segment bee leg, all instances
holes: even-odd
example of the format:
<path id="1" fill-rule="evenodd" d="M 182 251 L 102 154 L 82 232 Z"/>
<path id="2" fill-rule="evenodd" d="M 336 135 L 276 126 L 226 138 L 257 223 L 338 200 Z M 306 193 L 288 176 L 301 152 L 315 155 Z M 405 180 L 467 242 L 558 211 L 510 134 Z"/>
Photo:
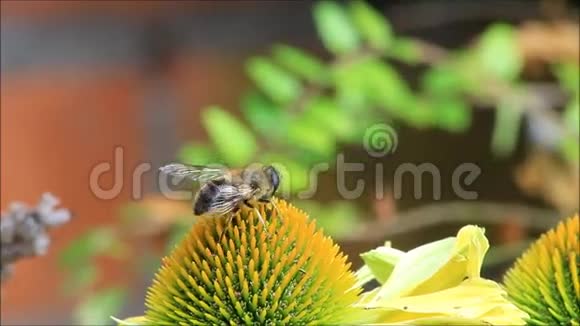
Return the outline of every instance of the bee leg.
<path id="1" fill-rule="evenodd" d="M 254 211 L 258 217 L 263 226 L 264 229 L 267 235 L 267 232 L 268 234 L 265 221 L 261 215 L 258 209 L 253 206 L 248 200 L 245 200 L 244 203 L 245 205 L 254 210 Z"/>
<path id="2" fill-rule="evenodd" d="M 231 223 L 235 214 L 239 209 L 239 207 L 236 207 L 235 209 L 230 212 L 228 218 L 227 216 L 226 222 L 221 232 L 220 233 L 218 242 L 222 242 L 221 241 L 226 232 L 226 229 Z"/>
<path id="3" fill-rule="evenodd" d="M 218 241 L 220 244 L 222 240 L 224 235 L 225 235 L 227 226 L 229 225 L 233 217 L 233 215 L 234 214 L 230 213 L 222 230 L 220 233 L 218 240 Z"/>

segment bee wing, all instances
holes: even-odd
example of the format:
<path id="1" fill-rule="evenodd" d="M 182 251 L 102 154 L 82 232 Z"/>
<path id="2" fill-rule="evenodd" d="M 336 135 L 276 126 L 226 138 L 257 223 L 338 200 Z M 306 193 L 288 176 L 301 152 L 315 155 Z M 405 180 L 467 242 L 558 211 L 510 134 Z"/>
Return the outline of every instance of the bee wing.
<path id="1" fill-rule="evenodd" d="M 219 191 L 215 199 L 212 204 L 208 209 L 212 214 L 219 215 L 223 215 L 232 211 L 236 207 L 240 204 L 240 202 L 247 198 L 255 191 L 249 187 L 230 185 L 227 184 L 219 186 Z"/>
<path id="2" fill-rule="evenodd" d="M 191 165 L 179 163 L 171 163 L 163 166 L 159 169 L 162 173 L 176 177 L 187 178 L 193 181 L 205 182 L 223 177 L 229 174 L 228 168 L 222 167 L 215 167 L 196 165 Z"/>

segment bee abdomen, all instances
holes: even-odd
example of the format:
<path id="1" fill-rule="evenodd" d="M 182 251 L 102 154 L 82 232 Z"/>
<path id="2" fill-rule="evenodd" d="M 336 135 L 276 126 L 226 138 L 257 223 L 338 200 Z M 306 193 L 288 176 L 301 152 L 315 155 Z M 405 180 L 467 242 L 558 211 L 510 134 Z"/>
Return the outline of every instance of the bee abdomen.
<path id="1" fill-rule="evenodd" d="M 193 210 L 195 215 L 202 215 L 208 212 L 216 196 L 219 191 L 218 186 L 213 183 L 214 182 L 209 182 L 202 187 L 199 191 L 195 200 Z"/>

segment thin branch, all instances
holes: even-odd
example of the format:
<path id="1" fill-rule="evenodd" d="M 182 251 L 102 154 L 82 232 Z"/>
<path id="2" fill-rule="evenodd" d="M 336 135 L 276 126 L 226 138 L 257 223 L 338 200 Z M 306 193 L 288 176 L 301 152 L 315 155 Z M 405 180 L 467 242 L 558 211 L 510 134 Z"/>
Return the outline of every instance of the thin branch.
<path id="1" fill-rule="evenodd" d="M 523 83 L 515 84 L 497 80 L 489 82 L 482 80 L 480 92 L 477 96 L 469 96 L 472 102 L 486 105 L 495 109 L 499 103 L 506 101 L 511 101 L 517 103 L 524 113 L 535 119 L 545 121 L 555 126 L 565 135 L 573 135 L 574 133 L 552 109 L 563 106 L 568 102 L 568 97 L 564 90 L 555 83 L 538 82 L 534 83 Z M 445 48 L 438 45 L 419 40 L 413 40 L 418 46 L 421 54 L 420 61 L 425 64 L 432 65 L 447 61 L 452 59 L 450 51 Z"/>
<path id="2" fill-rule="evenodd" d="M 40 202 L 35 208 L 31 208 L 22 203 L 12 203 L 7 213 L 2 215 L 0 221 L 0 241 L 1 245 L 0 268 L 0 278 L 2 282 L 7 279 L 12 268 L 12 264 L 18 260 L 26 257 L 42 255 L 47 252 L 50 241 L 47 231 L 48 228 L 61 225 L 69 221 L 71 216 L 70 212 L 66 208 L 54 209 L 59 203 L 58 199 L 49 193 L 45 193 L 41 198 Z"/>
<path id="3" fill-rule="evenodd" d="M 370 223 L 360 234 L 364 234 L 366 239 L 378 239 L 387 240 L 394 236 L 402 234 L 409 234 L 415 231 L 447 223 L 493 225 L 500 225 L 507 222 L 514 223 L 526 228 L 544 231 L 554 226 L 560 219 L 558 213 L 553 210 L 537 208 L 516 204 L 507 204 L 487 202 L 452 202 L 431 204 L 403 212 L 394 218 L 392 223 Z M 348 241 L 357 239 L 356 235 L 351 239 L 344 239 Z M 510 216 L 510 220 L 506 220 L 506 216 Z"/>

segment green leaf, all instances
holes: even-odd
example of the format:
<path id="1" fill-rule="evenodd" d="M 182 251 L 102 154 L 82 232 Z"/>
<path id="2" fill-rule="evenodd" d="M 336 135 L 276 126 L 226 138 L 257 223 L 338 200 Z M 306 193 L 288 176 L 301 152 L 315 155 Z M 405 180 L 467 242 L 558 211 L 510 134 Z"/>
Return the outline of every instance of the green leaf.
<path id="1" fill-rule="evenodd" d="M 334 238 L 339 239 L 349 236 L 352 236 L 360 226 L 359 218 L 361 215 L 356 206 L 349 202 L 341 201 L 328 202 L 323 204 L 321 204 L 313 200 L 302 200 L 295 203 L 297 207 L 309 212 L 309 215 L 316 219 L 317 224 L 324 232 Z"/>
<path id="2" fill-rule="evenodd" d="M 177 156 L 179 161 L 189 164 L 198 165 L 206 165 L 214 163 L 218 160 L 217 154 L 208 146 L 204 144 L 194 142 L 190 142 L 181 147 Z"/>
<path id="3" fill-rule="evenodd" d="M 387 50 L 391 44 L 392 38 L 392 28 L 383 15 L 382 15 L 363 1 L 358 0 L 351 3 L 350 8 L 350 13 L 354 24 L 363 38 L 374 48 L 380 50 Z"/>
<path id="4" fill-rule="evenodd" d="M 395 116 L 401 116 L 405 114 L 404 110 L 411 110 L 416 104 L 414 95 L 406 82 L 393 67 L 377 59 L 368 61 L 366 67 L 366 79 L 368 96 L 376 103 Z"/>
<path id="5" fill-rule="evenodd" d="M 251 79 L 256 83 L 257 87 L 261 90 L 273 100 L 278 103 L 287 103 L 297 98 L 301 91 L 301 85 L 298 79 L 266 58 L 260 57 L 256 57 L 249 60 L 247 64 L 247 71 Z"/>
<path id="6" fill-rule="evenodd" d="M 119 240 L 112 229 L 104 227 L 92 230 L 80 236 L 66 247 L 61 253 L 59 258 L 59 262 L 62 268 L 73 271 L 73 272 L 78 269 L 80 265 L 89 264 L 93 257 L 102 254 L 108 253 L 113 249 L 117 248 Z"/>
<path id="7" fill-rule="evenodd" d="M 358 62 L 348 65 L 337 65 L 333 71 L 333 80 L 335 85 L 337 102 L 338 102 L 340 106 L 352 111 L 363 109 L 368 107 L 366 84 L 365 77 L 366 70 L 364 62 Z"/>
<path id="8" fill-rule="evenodd" d="M 434 109 L 432 104 L 425 100 L 420 98 L 418 98 L 407 107 L 397 113 L 399 118 L 403 120 L 412 126 L 416 128 L 425 128 L 429 127 L 436 122 L 435 114 L 437 113 Z"/>
<path id="9" fill-rule="evenodd" d="M 570 63 L 560 63 L 562 64 L 555 65 L 553 69 L 561 85 L 567 90 L 572 93 L 580 93 L 580 68 L 578 64 Z"/>
<path id="10" fill-rule="evenodd" d="M 421 76 L 421 83 L 422 89 L 430 94 L 440 96 L 449 96 L 459 94 L 465 85 L 464 80 L 461 73 L 451 65 L 437 65 L 428 70 Z"/>
<path id="11" fill-rule="evenodd" d="M 359 37 L 351 21 L 343 8 L 335 2 L 327 1 L 321 1 L 316 4 L 314 8 L 314 18 L 316 27 L 324 45 L 328 50 L 335 54 L 343 54 L 352 52 L 358 48 L 359 44 Z"/>
<path id="12" fill-rule="evenodd" d="M 171 226 L 171 228 L 168 241 L 166 243 L 166 248 L 165 252 L 170 253 L 177 244 L 181 242 L 182 239 L 188 234 L 191 227 L 191 223 L 178 223 Z"/>
<path id="13" fill-rule="evenodd" d="M 249 92 L 244 98 L 242 102 L 242 110 L 246 118 L 251 124 L 254 129 L 269 139 L 273 138 L 278 139 L 281 137 L 285 137 L 286 133 L 288 117 L 288 112 L 285 111 L 263 95 L 257 92 Z"/>
<path id="14" fill-rule="evenodd" d="M 330 132 L 339 139 L 349 139 L 353 132 L 353 125 L 352 120 L 344 109 L 338 106 L 332 98 L 326 97 L 317 97 L 308 101 L 304 107 L 303 119 L 304 118 L 312 124 L 317 124 L 322 128 Z"/>
<path id="15" fill-rule="evenodd" d="M 287 137 L 288 144 L 296 148 L 300 148 L 318 156 L 322 159 L 324 158 L 328 158 L 334 153 L 336 146 L 336 139 L 331 133 L 319 127 L 319 124 L 310 121 L 304 117 L 298 119 L 293 121 L 289 127 Z"/>
<path id="16" fill-rule="evenodd" d="M 521 122 L 522 114 L 521 109 L 508 101 L 503 101 L 498 106 L 495 117 L 495 121 L 491 144 L 493 153 L 498 156 L 502 157 L 511 154 L 516 146 Z"/>
<path id="17" fill-rule="evenodd" d="M 313 83 L 325 85 L 328 83 L 329 76 L 328 75 L 328 71 L 324 63 L 312 55 L 307 53 L 303 50 L 293 47 L 285 45 L 278 45 L 273 48 L 273 53 L 274 59 L 289 71 L 306 80 Z"/>
<path id="18" fill-rule="evenodd" d="M 435 115 L 438 126 L 443 129 L 453 132 L 461 132 L 466 130 L 470 126 L 471 120 L 471 111 L 466 102 L 459 98 L 454 97 L 452 98 L 439 98 L 433 101 L 436 111 Z"/>
<path id="19" fill-rule="evenodd" d="M 76 268 L 67 270 L 70 275 L 67 280 L 64 284 L 64 291 L 69 294 L 76 294 L 80 292 L 89 288 L 93 285 L 97 278 L 98 272 L 96 265 L 86 264 L 78 264 Z"/>
<path id="20" fill-rule="evenodd" d="M 83 301 L 79 305 L 74 313 L 76 322 L 82 325 L 105 325 L 110 324 L 110 316 L 118 314 L 124 303 L 126 296 L 126 290 L 119 288 L 109 288 L 95 293 L 88 297 Z"/>
<path id="21" fill-rule="evenodd" d="M 564 122 L 565 126 L 572 132 L 570 133 L 574 134 L 577 138 L 580 133 L 580 94 L 576 94 L 570 101 L 567 105 L 563 114 Z"/>
<path id="22" fill-rule="evenodd" d="M 564 158 L 569 161 L 577 164 L 580 160 L 580 143 L 578 138 L 573 136 L 569 136 L 562 139 L 560 146 L 561 151 Z"/>
<path id="23" fill-rule="evenodd" d="M 394 40 L 391 45 L 388 55 L 393 58 L 409 64 L 416 64 L 420 62 L 421 56 L 421 51 L 419 46 L 416 41 L 409 38 L 405 38 L 399 37 Z"/>
<path id="24" fill-rule="evenodd" d="M 495 77 L 504 80 L 512 80 L 516 78 L 522 69 L 523 63 L 517 44 L 516 36 L 512 26 L 505 24 L 494 24 L 483 33 L 478 43 L 477 52 L 478 61 L 479 65 L 478 70 L 486 74 L 490 74 Z"/>
<path id="25" fill-rule="evenodd" d="M 248 164 L 252 159 L 258 148 L 256 141 L 253 135 L 242 123 L 229 113 L 217 106 L 213 106 L 205 110 L 202 115 L 203 123 L 218 152 L 228 165 L 239 167 Z"/>

